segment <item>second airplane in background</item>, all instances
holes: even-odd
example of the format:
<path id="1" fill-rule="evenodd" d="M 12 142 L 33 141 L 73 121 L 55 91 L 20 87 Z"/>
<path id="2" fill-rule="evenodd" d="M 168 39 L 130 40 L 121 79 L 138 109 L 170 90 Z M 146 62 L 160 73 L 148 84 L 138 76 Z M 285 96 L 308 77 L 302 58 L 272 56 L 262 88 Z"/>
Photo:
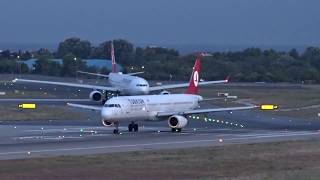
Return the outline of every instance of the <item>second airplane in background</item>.
<path id="1" fill-rule="evenodd" d="M 149 92 L 162 91 L 160 94 L 168 94 L 169 92 L 165 90 L 186 87 L 190 84 L 186 83 L 175 84 L 156 86 L 150 87 L 148 81 L 143 78 L 135 76 L 133 75 L 141 74 L 142 72 L 131 73 L 127 74 L 122 74 L 121 72 L 117 72 L 116 68 L 116 64 L 115 60 L 113 42 L 111 46 L 112 72 L 107 75 L 99 74 L 92 73 L 82 72 L 83 73 L 105 77 L 107 77 L 109 83 L 112 87 L 95 85 L 63 82 L 47 81 L 34 80 L 26 79 L 14 79 L 13 82 L 37 83 L 44 84 L 64 86 L 83 88 L 92 89 L 92 91 L 89 95 L 89 98 L 94 101 L 99 101 L 103 100 L 103 94 L 101 91 L 106 91 L 105 97 L 105 101 L 107 98 L 107 94 L 110 92 L 120 95 L 129 95 L 127 96 L 136 95 L 145 95 L 151 93 Z M 224 83 L 228 82 L 227 78 L 226 80 L 211 81 L 201 82 L 197 83 L 200 85 L 206 85 L 213 84 Z"/>

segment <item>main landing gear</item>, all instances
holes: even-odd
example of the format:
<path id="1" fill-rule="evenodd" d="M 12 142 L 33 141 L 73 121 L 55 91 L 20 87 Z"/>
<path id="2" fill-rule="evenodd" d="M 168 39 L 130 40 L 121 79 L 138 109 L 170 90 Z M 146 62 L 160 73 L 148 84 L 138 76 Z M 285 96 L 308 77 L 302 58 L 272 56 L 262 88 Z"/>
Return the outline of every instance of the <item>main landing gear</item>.
<path id="1" fill-rule="evenodd" d="M 139 127 L 138 124 L 137 124 L 133 122 L 132 123 L 128 125 L 128 131 L 130 132 L 135 131 L 133 132 L 138 132 Z"/>
<path id="2" fill-rule="evenodd" d="M 178 132 L 180 133 L 182 129 L 183 128 L 171 128 L 171 130 L 173 133 Z"/>
<path id="3" fill-rule="evenodd" d="M 128 127 L 129 132 L 135 131 L 133 132 L 138 132 L 139 128 L 138 124 L 137 124 L 133 122 L 129 124 Z M 115 128 L 113 131 L 113 134 L 119 134 L 119 122 L 115 122 L 114 124 Z"/>

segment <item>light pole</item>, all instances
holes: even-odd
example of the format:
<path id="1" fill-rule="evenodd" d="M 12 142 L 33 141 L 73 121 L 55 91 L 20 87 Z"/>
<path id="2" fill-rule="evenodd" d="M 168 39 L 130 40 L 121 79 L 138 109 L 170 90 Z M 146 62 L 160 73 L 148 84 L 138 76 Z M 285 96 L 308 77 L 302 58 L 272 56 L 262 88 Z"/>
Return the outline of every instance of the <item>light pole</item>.
<path id="1" fill-rule="evenodd" d="M 75 64 L 76 68 L 76 80 L 78 80 L 78 74 L 77 76 L 78 72 L 77 74 L 78 69 L 77 62 L 77 57 L 74 57 Z"/>
<path id="2" fill-rule="evenodd" d="M 18 54 L 17 58 L 18 60 L 19 72 L 17 73 L 21 74 L 22 69 L 21 71 L 22 68 L 21 65 L 22 67 L 22 62 L 20 62 L 20 56 Z"/>

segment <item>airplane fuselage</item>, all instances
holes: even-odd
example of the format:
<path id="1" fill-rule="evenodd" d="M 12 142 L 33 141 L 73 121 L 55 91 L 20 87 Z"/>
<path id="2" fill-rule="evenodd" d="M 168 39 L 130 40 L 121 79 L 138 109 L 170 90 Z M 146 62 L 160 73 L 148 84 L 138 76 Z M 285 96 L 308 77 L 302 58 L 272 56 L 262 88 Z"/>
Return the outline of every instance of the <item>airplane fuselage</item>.
<path id="1" fill-rule="evenodd" d="M 145 95 L 149 93 L 149 85 L 147 81 L 143 78 L 135 76 L 128 75 L 119 73 L 110 73 L 108 79 L 110 85 L 118 89 L 119 89 L 121 95 Z"/>
<path id="2" fill-rule="evenodd" d="M 121 96 L 112 98 L 107 101 L 102 109 L 101 114 L 102 120 L 105 121 L 115 122 L 118 121 L 129 121 L 148 120 L 152 120 L 154 121 L 159 120 L 156 115 L 160 112 L 181 112 L 194 109 L 199 107 L 199 101 L 203 100 L 201 96 L 197 95 L 185 94 L 170 94 L 168 95 L 156 95 L 134 96 Z"/>

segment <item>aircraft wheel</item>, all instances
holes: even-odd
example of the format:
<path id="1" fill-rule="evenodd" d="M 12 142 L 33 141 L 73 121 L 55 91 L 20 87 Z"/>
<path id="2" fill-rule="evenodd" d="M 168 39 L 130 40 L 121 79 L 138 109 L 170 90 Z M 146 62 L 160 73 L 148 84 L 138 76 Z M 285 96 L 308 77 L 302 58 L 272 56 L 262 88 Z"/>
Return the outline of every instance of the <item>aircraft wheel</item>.
<path id="1" fill-rule="evenodd" d="M 182 130 L 182 128 L 171 128 L 171 130 L 173 133 L 178 132 L 180 133 Z"/>
<path id="2" fill-rule="evenodd" d="M 118 129 L 114 129 L 113 132 L 113 134 L 119 134 L 119 130 Z"/>
<path id="3" fill-rule="evenodd" d="M 139 127 L 138 124 L 134 124 L 133 127 L 134 131 L 137 132 L 138 132 Z"/>
<path id="4" fill-rule="evenodd" d="M 133 128 L 133 124 L 129 124 L 128 127 L 128 131 L 131 132 L 132 132 Z"/>

